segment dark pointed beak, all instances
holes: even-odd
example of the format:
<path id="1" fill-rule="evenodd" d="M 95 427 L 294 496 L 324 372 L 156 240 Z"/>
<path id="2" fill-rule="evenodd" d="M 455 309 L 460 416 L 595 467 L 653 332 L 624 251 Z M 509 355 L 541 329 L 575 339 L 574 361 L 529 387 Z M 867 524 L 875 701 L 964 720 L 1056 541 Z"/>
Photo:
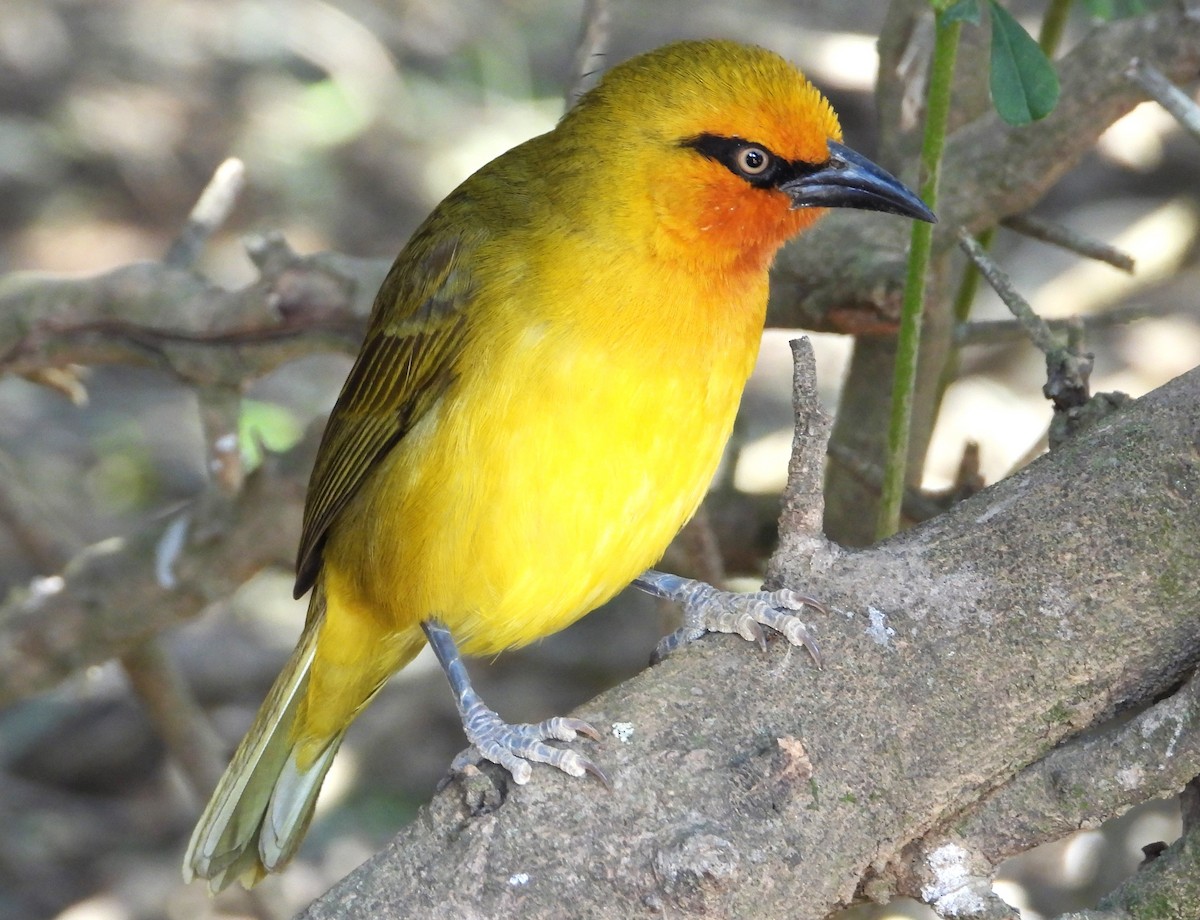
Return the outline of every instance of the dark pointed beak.
<path id="1" fill-rule="evenodd" d="M 786 180 L 777 187 L 791 197 L 793 208 L 807 207 L 852 208 L 888 212 L 936 224 L 937 218 L 920 198 L 884 169 L 842 144 L 829 141 L 830 158 L 827 163 L 810 172 Z"/>

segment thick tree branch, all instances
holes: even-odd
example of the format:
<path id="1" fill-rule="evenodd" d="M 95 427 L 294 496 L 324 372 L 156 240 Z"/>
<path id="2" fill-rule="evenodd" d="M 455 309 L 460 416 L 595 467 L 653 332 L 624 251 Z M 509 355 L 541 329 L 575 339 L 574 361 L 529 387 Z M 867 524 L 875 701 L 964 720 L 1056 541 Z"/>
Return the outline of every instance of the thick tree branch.
<path id="1" fill-rule="evenodd" d="M 776 556 L 770 579 L 822 596 L 835 612 L 817 625 L 828 665 L 818 672 L 798 653 L 774 644 L 765 656 L 732 638 L 710 639 L 592 702 L 579 713 L 596 725 L 633 722 L 632 737 L 589 752 L 615 779 L 613 792 L 541 771 L 526 788 L 502 784 L 498 810 L 474 809 L 457 783 L 441 793 L 395 841 L 306 912 L 310 919 L 380 916 L 559 916 L 565 903 L 579 917 L 635 916 L 649 910 L 706 911 L 713 915 L 818 918 L 854 898 L 864 878 L 904 859 L 905 849 L 1080 731 L 1178 683 L 1200 657 L 1199 523 L 1190 497 L 1200 490 L 1200 370 L 1157 390 L 1093 431 L 936 519 L 867 552 Z"/>
<path id="2" fill-rule="evenodd" d="M 262 273 L 257 281 L 241 290 L 224 290 L 189 270 L 160 263 L 137 263 L 86 279 L 17 274 L 0 279 L 0 374 L 31 374 L 49 367 L 114 363 L 158 366 L 197 386 L 238 388 L 297 357 L 336 350 L 352 353 L 359 344 L 369 307 L 388 267 L 383 261 L 355 259 L 334 253 L 297 257 L 277 235 L 251 241 L 249 253 Z"/>

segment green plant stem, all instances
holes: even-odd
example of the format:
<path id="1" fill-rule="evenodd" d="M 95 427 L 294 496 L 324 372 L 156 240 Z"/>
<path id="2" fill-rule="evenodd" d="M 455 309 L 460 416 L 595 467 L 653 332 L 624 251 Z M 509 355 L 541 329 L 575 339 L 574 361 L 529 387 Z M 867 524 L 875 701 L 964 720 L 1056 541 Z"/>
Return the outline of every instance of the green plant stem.
<path id="1" fill-rule="evenodd" d="M 1047 57 L 1052 57 L 1059 46 L 1073 0 L 1050 0 L 1041 23 L 1037 42 Z M 953 308 L 955 323 L 961 325 L 969 319 L 972 306 L 979 286 L 980 274 L 973 263 L 969 262 L 965 265 L 955 297 Z M 949 353 L 941 374 L 937 390 L 935 416 L 939 413 L 944 394 L 958 374 L 960 350 L 956 345 Z M 978 234 L 977 241 L 985 252 L 989 250 L 995 236 L 996 227 L 992 226 Z"/>
<path id="2" fill-rule="evenodd" d="M 910 252 L 898 339 L 886 459 L 876 531 L 878 539 L 898 531 L 905 478 L 927 270 L 931 255 L 932 225 L 915 221 L 912 231 Z M 927 103 L 927 113 L 921 156 L 922 175 L 921 196 L 930 208 L 936 210 L 941 163 L 945 141 L 954 71 L 961 27 L 961 21 L 946 23 L 940 10 L 937 15 L 936 38 L 932 61 Z"/>
<path id="3" fill-rule="evenodd" d="M 1072 0 L 1050 0 L 1042 21 L 1038 37 L 1039 46 L 1048 57 L 1052 57 L 1059 46 L 1071 6 Z"/>

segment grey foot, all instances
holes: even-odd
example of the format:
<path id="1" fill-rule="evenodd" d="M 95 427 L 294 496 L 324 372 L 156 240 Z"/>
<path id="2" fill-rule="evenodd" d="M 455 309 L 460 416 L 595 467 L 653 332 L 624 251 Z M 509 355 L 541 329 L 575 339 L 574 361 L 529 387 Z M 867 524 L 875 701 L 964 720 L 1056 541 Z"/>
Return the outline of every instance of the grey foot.
<path id="1" fill-rule="evenodd" d="M 806 624 L 795 614 L 806 606 L 826 614 L 825 605 L 813 598 L 787 589 L 746 593 L 724 591 L 703 582 L 650 570 L 634 582 L 647 592 L 679 602 L 683 608 L 684 626 L 660 640 L 650 661 L 657 663 L 679 648 L 700 638 L 709 632 L 734 633 L 765 648 L 766 638 L 765 627 L 782 635 L 790 644 L 806 648 L 817 665 L 821 666 L 821 653 Z"/>
<path id="2" fill-rule="evenodd" d="M 532 774 L 532 763 L 544 763 L 578 778 L 589 772 L 611 789 L 611 781 L 598 766 L 573 750 L 555 747 L 544 742 L 551 740 L 569 742 L 583 736 L 599 742 L 600 734 L 587 723 L 573 718 L 556 717 L 537 724 L 509 725 L 484 703 L 472 687 L 460 654 L 447 626 L 435 620 L 427 620 L 421 624 L 430 644 L 450 683 L 466 735 L 472 747 L 454 759 L 451 770 L 459 773 L 468 765 L 486 759 L 507 769 L 517 784 L 527 784 Z"/>
<path id="3" fill-rule="evenodd" d="M 487 707 L 479 706 L 470 712 L 464 722 L 464 729 L 472 746 L 458 755 L 451 764 L 451 771 L 460 772 L 467 766 L 485 759 L 503 767 L 511 774 L 515 783 L 522 785 L 528 782 L 532 773 L 532 763 L 544 763 L 577 778 L 589 773 L 610 788 L 612 784 L 608 777 L 595 763 L 571 749 L 553 746 L 544 742 L 552 740 L 570 742 L 582 736 L 598 741 L 601 736 L 590 724 L 578 719 L 557 717 L 535 724 L 508 724 Z"/>

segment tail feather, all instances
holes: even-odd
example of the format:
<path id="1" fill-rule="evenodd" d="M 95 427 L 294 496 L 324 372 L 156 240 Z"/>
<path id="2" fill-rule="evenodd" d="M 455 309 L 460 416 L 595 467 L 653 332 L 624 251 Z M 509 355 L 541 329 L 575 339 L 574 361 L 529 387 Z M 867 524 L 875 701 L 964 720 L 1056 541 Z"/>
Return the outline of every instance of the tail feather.
<path id="1" fill-rule="evenodd" d="M 197 877 L 207 879 L 214 894 L 238 879 L 249 888 L 268 873 L 279 870 L 293 857 L 312 818 L 320 788 L 349 725 L 396 670 L 412 659 L 424 644 L 424 634 L 417 628 L 395 633 L 353 606 L 332 604 L 321 579 L 312 593 L 306 626 L 298 644 L 233 757 L 195 828 L 184 859 L 183 874 L 188 882 Z"/>
<path id="2" fill-rule="evenodd" d="M 322 781 L 341 741 L 341 733 L 329 740 L 309 765 L 299 767 L 293 730 L 299 707 L 308 685 L 318 630 L 309 626 L 232 759 L 194 831 L 184 859 L 183 876 L 189 881 L 196 877 L 207 879 L 214 894 L 238 878 L 249 888 L 267 872 L 280 868 L 294 853 L 310 821 Z"/>
<path id="3" fill-rule="evenodd" d="M 258 851 L 261 862 L 267 871 L 276 871 L 292 858 L 311 820 L 322 782 L 341 743 L 343 735 L 339 733 L 318 755 L 311 765 L 301 768 L 297 761 L 297 751 L 293 748 L 284 764 L 271 797 L 259 837 Z"/>

